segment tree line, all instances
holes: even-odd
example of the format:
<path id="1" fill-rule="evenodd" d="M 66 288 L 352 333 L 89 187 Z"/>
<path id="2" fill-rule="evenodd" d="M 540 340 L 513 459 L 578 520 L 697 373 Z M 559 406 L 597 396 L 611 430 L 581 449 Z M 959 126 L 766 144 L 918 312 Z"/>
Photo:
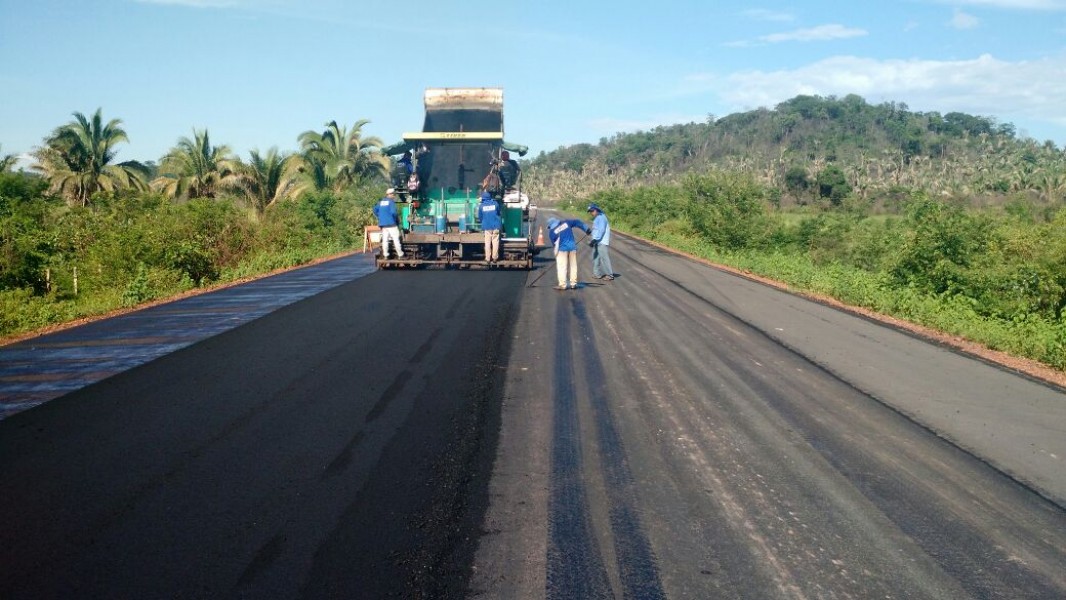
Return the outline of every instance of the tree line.
<path id="1" fill-rule="evenodd" d="M 1018 136 L 1014 125 L 959 112 L 912 112 L 905 103 L 889 102 L 873 105 L 856 95 L 822 97 L 801 95 L 768 109 L 764 108 L 720 117 L 709 114 L 705 122 L 661 126 L 648 131 L 622 133 L 601 139 L 598 144 L 579 144 L 540 153 L 531 163 L 526 173 L 539 184 L 539 194 L 553 199 L 586 194 L 614 186 L 678 182 L 682 176 L 715 167 L 747 173 L 778 192 L 776 200 L 788 206 L 826 203 L 838 206 L 848 201 L 875 211 L 892 212 L 900 209 L 899 201 L 915 190 L 924 190 L 936 198 L 982 205 L 1024 196 L 1042 205 L 1053 205 L 1066 197 L 1066 154 L 1051 141 L 1042 142 Z"/>
<path id="2" fill-rule="evenodd" d="M 156 162 L 116 161 L 117 149 L 129 139 L 120 119 L 106 120 L 99 109 L 92 115 L 73 112 L 73 120 L 56 128 L 32 154 L 31 172 L 14 172 L 15 156 L 0 156 L 0 337 L 201 287 L 300 263 L 358 246 L 391 161 L 378 138 L 362 133 L 369 120 L 357 120 L 350 128 L 330 120 L 322 130 L 309 130 L 298 136 L 299 152 L 251 151 L 244 161 L 226 146 L 213 144 L 207 130 L 193 130 Z"/>
<path id="3" fill-rule="evenodd" d="M 363 135 L 362 129 L 369 121 L 360 119 L 350 129 L 333 121 L 326 124 L 324 132 L 309 130 L 299 136 L 300 152 L 280 153 L 275 147 L 263 152 L 252 150 L 247 161 L 240 160 L 227 145 L 212 145 L 207 130 L 193 130 L 193 137 L 181 137 L 175 146 L 155 164 L 135 161 L 115 162 L 117 145 L 129 139 L 118 118 L 105 122 L 99 108 L 90 118 L 76 111 L 73 121 L 56 128 L 32 154 L 36 162 L 32 168 L 50 181 L 49 192 L 60 195 L 71 204 L 87 206 L 95 193 L 125 190 L 160 192 L 169 199 L 214 198 L 224 191 L 237 195 L 260 213 L 277 202 L 310 191 L 330 190 L 338 192 L 364 179 L 383 177 L 389 168 L 390 159 L 379 151 L 383 145 L 379 138 Z"/>

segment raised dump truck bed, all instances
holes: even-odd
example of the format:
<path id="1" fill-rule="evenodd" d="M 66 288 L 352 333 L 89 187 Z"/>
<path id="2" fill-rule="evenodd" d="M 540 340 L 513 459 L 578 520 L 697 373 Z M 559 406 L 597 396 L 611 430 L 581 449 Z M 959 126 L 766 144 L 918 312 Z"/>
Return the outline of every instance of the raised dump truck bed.
<path id="1" fill-rule="evenodd" d="M 506 143 L 503 131 L 503 94 L 500 88 L 428 88 L 424 94 L 425 114 L 422 132 L 404 133 L 402 142 L 386 148 L 386 152 L 396 158 L 408 152 L 414 177 L 400 159 L 395 161 L 393 185 L 399 193 L 398 209 L 402 217 L 401 232 L 404 259 L 378 257 L 377 264 L 382 268 L 427 267 L 487 267 L 484 251 L 484 235 L 476 216 L 482 191 L 488 191 L 499 204 L 503 221 L 499 259 L 491 268 L 531 268 L 534 248 L 536 209 L 524 191 L 517 163 L 508 160 L 508 152 L 525 155 L 526 147 Z"/>

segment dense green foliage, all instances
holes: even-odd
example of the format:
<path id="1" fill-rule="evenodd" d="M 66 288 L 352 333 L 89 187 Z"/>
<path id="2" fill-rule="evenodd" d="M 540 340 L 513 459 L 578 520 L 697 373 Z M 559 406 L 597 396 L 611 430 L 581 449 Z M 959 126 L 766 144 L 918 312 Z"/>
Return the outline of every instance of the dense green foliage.
<path id="1" fill-rule="evenodd" d="M 1066 324 L 1063 320 L 1066 303 L 1066 210 L 1057 210 L 1049 221 L 1036 221 L 1020 209 L 1008 214 L 979 211 L 931 199 L 927 193 L 916 193 L 905 199 L 903 213 L 897 216 L 870 216 L 847 211 L 816 211 L 798 215 L 782 213 L 773 207 L 773 190 L 749 176 L 727 171 L 717 171 L 687 176 L 678 184 L 604 190 L 589 197 L 611 215 L 613 226 L 789 283 L 799 288 L 830 295 L 845 302 L 908 319 L 1061 368 L 1066 368 Z"/>
<path id="2" fill-rule="evenodd" d="M 68 206 L 64 201 L 41 194 L 47 184 L 39 177 L 7 173 L 0 177 L 0 335 L 7 335 L 124 306 L 130 306 L 199 287 L 303 263 L 318 257 L 360 246 L 364 227 L 371 222 L 370 208 L 381 190 L 356 185 L 340 193 L 326 191 L 307 195 L 259 214 L 234 198 L 196 199 L 176 204 L 157 194 L 140 192 L 96 193 L 88 206 Z"/>
<path id="3" fill-rule="evenodd" d="M 34 153 L 36 175 L 10 172 L 15 157 L 5 155 L 0 162 L 0 337 L 144 302 L 196 288 L 295 265 L 362 244 L 363 227 L 371 223 L 371 205 L 379 195 L 389 158 L 380 154 L 380 139 L 362 136 L 363 119 L 349 129 L 331 120 L 322 134 L 309 131 L 299 137 L 302 153 L 251 150 L 247 164 L 223 145 L 212 145 L 207 129 L 182 138 L 158 163 L 116 162 L 117 145 L 129 139 L 118 118 L 105 122 L 99 109 L 89 118 L 75 111 L 73 121 L 57 128 Z"/>

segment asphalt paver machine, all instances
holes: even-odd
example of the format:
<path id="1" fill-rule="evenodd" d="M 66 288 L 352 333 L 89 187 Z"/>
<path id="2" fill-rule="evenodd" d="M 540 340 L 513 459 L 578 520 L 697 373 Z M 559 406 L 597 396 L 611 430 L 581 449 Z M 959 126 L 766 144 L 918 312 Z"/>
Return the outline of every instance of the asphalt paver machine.
<path id="1" fill-rule="evenodd" d="M 434 267 L 530 269 L 535 251 L 536 207 L 523 189 L 520 169 L 511 154 L 525 155 L 528 148 L 504 141 L 503 112 L 503 90 L 499 88 L 427 88 L 424 94 L 425 115 L 422 131 L 403 133 L 403 141 L 384 149 L 393 159 L 392 185 L 397 193 L 397 207 L 401 217 L 403 258 L 377 256 L 379 268 Z M 482 191 L 487 191 L 497 200 L 502 211 L 503 228 L 501 232 L 499 261 L 490 266 L 485 263 L 484 236 L 476 216 Z"/>

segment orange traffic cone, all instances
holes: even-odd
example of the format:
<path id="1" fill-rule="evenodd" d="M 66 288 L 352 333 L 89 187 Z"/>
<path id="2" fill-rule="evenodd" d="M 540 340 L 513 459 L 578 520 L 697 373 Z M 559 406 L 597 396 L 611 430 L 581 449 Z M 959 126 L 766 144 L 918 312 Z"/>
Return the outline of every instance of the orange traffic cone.
<path id="1" fill-rule="evenodd" d="M 545 242 L 542 228 L 538 228 L 538 234 L 536 242 L 536 246 L 540 247 L 545 245 Z"/>

